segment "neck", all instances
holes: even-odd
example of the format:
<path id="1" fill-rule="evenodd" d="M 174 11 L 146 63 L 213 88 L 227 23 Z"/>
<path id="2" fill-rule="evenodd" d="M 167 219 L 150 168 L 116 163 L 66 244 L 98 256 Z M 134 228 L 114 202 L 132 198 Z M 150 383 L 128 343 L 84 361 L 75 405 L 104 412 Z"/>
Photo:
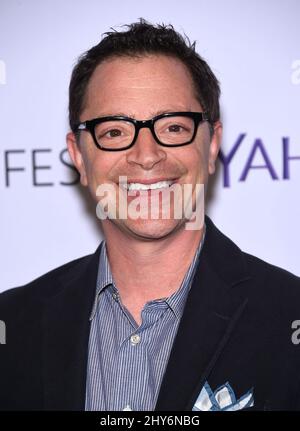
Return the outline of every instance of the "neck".
<path id="1" fill-rule="evenodd" d="M 150 240 L 139 239 L 124 233 L 115 225 L 111 221 L 107 220 L 108 223 L 103 223 L 103 229 L 106 240 L 106 245 L 108 257 L 113 277 L 121 296 L 123 302 L 134 298 L 135 303 L 143 304 L 148 301 L 169 296 L 179 288 L 182 280 L 192 261 L 200 241 L 203 235 L 203 229 L 195 231 L 189 230 L 183 228 L 163 238 Z"/>

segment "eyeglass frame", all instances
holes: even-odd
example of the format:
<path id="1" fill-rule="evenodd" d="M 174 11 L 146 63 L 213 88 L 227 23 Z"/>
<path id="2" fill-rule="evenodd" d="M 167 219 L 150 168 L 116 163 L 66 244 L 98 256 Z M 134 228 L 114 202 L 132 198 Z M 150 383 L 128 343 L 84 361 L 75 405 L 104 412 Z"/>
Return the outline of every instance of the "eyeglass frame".
<path id="1" fill-rule="evenodd" d="M 140 129 L 145 128 L 149 128 L 155 141 L 160 145 L 166 147 L 178 147 L 187 145 L 193 142 L 197 133 L 200 123 L 207 121 L 209 122 L 209 116 L 208 112 L 194 112 L 186 111 L 184 112 L 170 112 L 161 114 L 147 120 L 137 120 L 133 118 L 125 116 L 111 116 L 99 117 L 94 119 L 79 123 L 74 126 L 74 133 L 77 133 L 81 131 L 88 131 L 92 136 L 95 144 L 98 149 L 105 151 L 122 151 L 131 148 L 137 140 Z M 182 116 L 192 118 L 194 122 L 194 132 L 192 138 L 187 142 L 179 144 L 165 144 L 160 141 L 156 135 L 154 127 L 156 121 L 162 118 L 174 117 L 177 116 Z M 135 133 L 131 144 L 121 148 L 104 148 L 98 143 L 95 132 L 96 125 L 109 121 L 126 121 L 134 125 L 135 129 Z"/>

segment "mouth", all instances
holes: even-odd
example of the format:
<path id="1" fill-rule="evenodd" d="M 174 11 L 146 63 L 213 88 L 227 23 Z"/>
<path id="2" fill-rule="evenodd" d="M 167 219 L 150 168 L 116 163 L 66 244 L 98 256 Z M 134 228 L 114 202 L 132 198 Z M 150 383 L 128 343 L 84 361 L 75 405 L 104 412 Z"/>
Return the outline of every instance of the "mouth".
<path id="1" fill-rule="evenodd" d="M 156 190 L 168 188 L 172 186 L 173 184 L 177 182 L 178 178 L 173 178 L 175 179 L 153 179 L 143 180 L 141 179 L 131 180 L 127 182 L 123 182 L 118 184 L 120 187 L 127 191 Z"/>

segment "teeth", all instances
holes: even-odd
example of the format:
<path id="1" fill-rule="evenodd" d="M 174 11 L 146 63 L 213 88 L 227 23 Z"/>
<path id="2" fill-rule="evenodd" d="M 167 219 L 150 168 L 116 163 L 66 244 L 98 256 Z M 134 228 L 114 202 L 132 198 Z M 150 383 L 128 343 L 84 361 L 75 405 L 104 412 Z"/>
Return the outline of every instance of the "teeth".
<path id="1" fill-rule="evenodd" d="M 152 190 L 157 189 L 164 188 L 168 187 L 172 185 L 172 181 L 161 181 L 154 183 L 150 184 L 132 183 L 127 184 L 127 189 L 128 191 L 135 190 Z"/>

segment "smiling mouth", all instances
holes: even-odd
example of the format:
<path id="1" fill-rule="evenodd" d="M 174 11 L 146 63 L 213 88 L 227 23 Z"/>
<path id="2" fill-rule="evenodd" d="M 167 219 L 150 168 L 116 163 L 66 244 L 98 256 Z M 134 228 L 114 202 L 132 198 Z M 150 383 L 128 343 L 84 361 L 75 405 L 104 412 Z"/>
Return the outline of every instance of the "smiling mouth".
<path id="1" fill-rule="evenodd" d="M 170 187 L 179 179 L 177 178 L 175 179 L 151 180 L 143 180 L 135 181 L 123 182 L 119 183 L 120 187 L 127 191 L 141 191 L 154 190 L 165 189 Z"/>
<path id="2" fill-rule="evenodd" d="M 154 190 L 166 188 L 168 188 L 174 183 L 171 181 L 160 181 L 153 183 L 149 184 L 137 183 L 131 183 L 127 184 L 126 188 L 128 191 L 135 190 L 139 191 L 140 190 Z"/>

